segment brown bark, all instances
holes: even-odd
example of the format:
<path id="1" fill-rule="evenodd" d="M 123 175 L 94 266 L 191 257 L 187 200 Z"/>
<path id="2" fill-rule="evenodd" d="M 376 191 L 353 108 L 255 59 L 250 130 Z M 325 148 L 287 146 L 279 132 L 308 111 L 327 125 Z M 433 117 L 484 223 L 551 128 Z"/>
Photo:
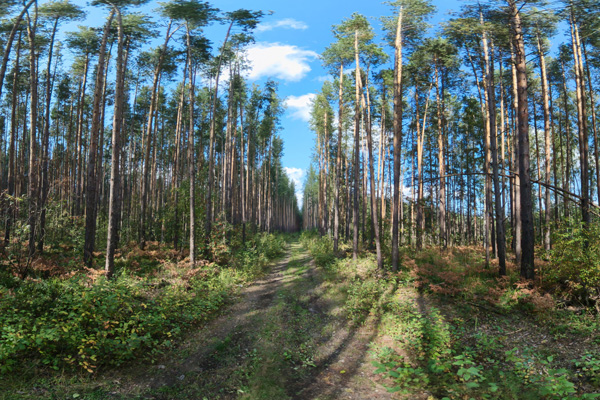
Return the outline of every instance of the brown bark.
<path id="1" fill-rule="evenodd" d="M 360 73 L 359 54 L 358 39 L 359 33 L 356 29 L 354 37 L 355 72 L 355 104 L 354 127 L 354 161 L 353 165 L 354 171 L 353 213 L 353 260 L 357 262 L 358 256 L 359 230 L 359 194 L 360 188 L 359 181 L 360 159 L 359 155 L 360 151 L 359 136 L 360 138 L 360 115 L 359 102 L 360 80 Z"/>
<path id="2" fill-rule="evenodd" d="M 123 126 L 124 84 L 126 65 L 124 61 L 124 46 L 122 16 L 119 7 L 112 6 L 116 14 L 118 25 L 118 37 L 117 42 L 118 48 L 116 62 L 117 69 L 116 78 L 115 97 L 112 136 L 112 145 L 109 205 L 107 237 L 107 246 L 105 268 L 105 274 L 108 279 L 112 278 L 114 271 L 114 256 L 119 241 L 120 203 L 120 179 L 121 133 Z"/>
<path id="3" fill-rule="evenodd" d="M 89 268 L 93 268 L 93 254 L 96 235 L 97 203 L 97 189 L 98 191 L 97 178 L 96 160 L 98 153 L 98 139 L 102 125 L 101 121 L 102 107 L 102 101 L 104 85 L 105 61 L 106 47 L 112 21 L 114 17 L 114 10 L 112 10 L 105 25 L 103 35 L 102 42 L 99 50 L 97 71 L 94 95 L 92 122 L 90 137 L 90 142 L 88 158 L 86 195 L 86 220 L 85 233 L 84 252 L 83 256 L 84 262 Z"/>
<path id="4" fill-rule="evenodd" d="M 393 189 L 392 222 L 392 270 L 397 272 L 399 265 L 399 229 L 398 212 L 401 198 L 400 187 L 400 172 L 401 167 L 400 162 L 401 153 L 402 133 L 403 106 L 402 101 L 402 59 L 403 43 L 402 39 L 403 19 L 403 7 L 399 8 L 395 37 L 394 86 L 394 116 L 393 121 L 394 133 L 393 144 L 394 148 L 393 153 Z"/>
<path id="5" fill-rule="evenodd" d="M 508 0 L 511 14 L 511 21 L 516 62 L 518 105 L 517 115 L 518 123 L 519 174 L 520 184 L 522 238 L 521 276 L 526 279 L 533 279 L 535 274 L 534 265 L 534 235 L 533 208 L 531 190 L 529 155 L 529 132 L 527 88 L 527 75 L 524 40 L 523 35 L 520 16 L 515 0 Z"/>
<path id="6" fill-rule="evenodd" d="M 577 24 L 574 20 L 573 10 L 571 10 L 570 21 L 572 43 L 574 62 L 574 68 L 576 80 L 576 93 L 578 116 L 579 147 L 580 159 L 581 194 L 582 198 L 581 208 L 582 216 L 582 221 L 586 230 L 591 221 L 589 210 L 589 169 L 588 152 L 589 150 L 587 126 L 587 113 L 585 91 L 585 86 L 583 76 L 583 63 L 581 53 L 581 48 Z"/>
<path id="7" fill-rule="evenodd" d="M 551 178 L 551 128 L 547 73 L 545 59 L 540 36 L 538 32 L 537 37 L 537 41 L 538 55 L 540 59 L 540 68 L 542 92 L 544 123 L 545 155 L 545 183 L 549 186 Z M 547 253 L 551 248 L 551 230 L 550 226 L 551 214 L 551 199 L 550 192 L 546 187 L 545 194 L 545 219 L 544 242 L 544 246 Z"/>
<path id="8" fill-rule="evenodd" d="M 32 22 L 27 12 L 27 18 L 28 22 L 27 27 L 28 39 L 30 47 L 29 61 L 30 63 L 30 115 L 29 138 L 29 174 L 28 195 L 29 209 L 28 224 L 30 229 L 28 246 L 29 250 L 28 265 L 32 261 L 36 253 L 36 247 L 35 242 L 37 235 L 37 229 L 39 206 L 38 167 L 36 162 L 37 158 L 37 130 L 38 108 L 38 91 L 36 34 L 37 26 L 37 9 L 36 16 Z"/>

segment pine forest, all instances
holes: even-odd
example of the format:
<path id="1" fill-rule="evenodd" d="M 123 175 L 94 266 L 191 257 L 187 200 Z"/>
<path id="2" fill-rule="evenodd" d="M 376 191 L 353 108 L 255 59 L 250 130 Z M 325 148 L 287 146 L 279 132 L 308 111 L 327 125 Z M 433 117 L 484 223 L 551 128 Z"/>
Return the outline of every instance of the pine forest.
<path id="1" fill-rule="evenodd" d="M 597 399 L 600 393 L 600 5 L 594 0 L 398 0 L 381 3 L 346 1 L 291 3 L 270 0 L 206 2 L 199 0 L 1 0 L 0 17 L 0 399 Z"/>

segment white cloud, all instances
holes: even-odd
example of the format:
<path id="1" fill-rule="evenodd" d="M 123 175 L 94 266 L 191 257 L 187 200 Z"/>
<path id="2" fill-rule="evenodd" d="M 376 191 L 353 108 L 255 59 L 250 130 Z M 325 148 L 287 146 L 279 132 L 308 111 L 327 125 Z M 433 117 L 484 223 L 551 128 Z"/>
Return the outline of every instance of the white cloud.
<path id="1" fill-rule="evenodd" d="M 298 46 L 276 43 L 259 42 L 248 48 L 247 53 L 247 57 L 251 66 L 249 73 L 249 79 L 254 80 L 264 77 L 272 77 L 288 81 L 297 81 L 305 77 L 307 73 L 311 71 L 310 62 L 318 58 L 318 54 L 313 51 L 300 49 Z"/>
<path id="2" fill-rule="evenodd" d="M 295 193 L 298 201 L 299 207 L 302 207 L 303 198 L 302 195 L 302 181 L 306 172 L 302 168 L 287 167 L 283 167 L 284 170 L 290 179 L 294 182 L 296 191 Z"/>
<path id="3" fill-rule="evenodd" d="M 325 82 L 333 82 L 333 78 L 329 75 L 322 75 L 324 76 L 319 76 L 315 78 L 316 81 L 324 83 Z"/>
<path id="4" fill-rule="evenodd" d="M 291 111 L 291 117 L 302 120 L 306 122 L 310 121 L 310 115 L 311 107 L 312 103 L 316 96 L 317 95 L 313 93 L 309 93 L 304 95 L 298 96 L 294 96 L 292 95 L 287 97 L 284 102 L 285 106 Z"/>
<path id="5" fill-rule="evenodd" d="M 278 28 L 292 29 L 299 30 L 304 30 L 308 28 L 307 24 L 301 21 L 296 20 L 292 18 L 285 18 L 277 21 L 259 24 L 256 29 L 259 32 L 263 32 L 271 30 Z"/>

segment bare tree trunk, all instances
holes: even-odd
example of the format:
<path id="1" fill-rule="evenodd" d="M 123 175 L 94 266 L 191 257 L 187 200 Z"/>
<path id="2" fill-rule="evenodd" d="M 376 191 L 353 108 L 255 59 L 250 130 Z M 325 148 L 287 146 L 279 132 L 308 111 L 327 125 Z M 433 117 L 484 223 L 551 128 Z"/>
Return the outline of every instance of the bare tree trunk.
<path id="1" fill-rule="evenodd" d="M 551 135 L 550 114 L 548 88 L 548 83 L 544 52 L 542 46 L 541 39 L 538 32 L 537 37 L 537 41 L 538 55 L 540 59 L 540 67 L 543 107 L 544 118 L 545 148 L 545 183 L 550 186 L 551 174 Z M 545 190 L 545 218 L 544 245 L 547 252 L 551 250 L 551 230 L 550 226 L 551 214 L 551 196 L 550 191 L 547 187 Z"/>
<path id="2" fill-rule="evenodd" d="M 74 168 L 74 175 L 73 179 L 74 191 L 73 195 L 75 196 L 74 202 L 73 215 L 79 216 L 81 213 L 81 200 L 82 192 L 81 194 L 83 159 L 83 136 L 84 114 L 84 106 L 87 82 L 87 78 L 89 66 L 89 54 L 85 54 L 84 68 L 81 86 L 81 90 L 78 108 L 77 135 L 76 140 L 76 156 Z"/>
<path id="3" fill-rule="evenodd" d="M 393 191 L 392 222 L 392 270 L 397 272 L 399 265 L 399 248 L 398 211 L 400 204 L 400 172 L 401 167 L 400 162 L 402 138 L 402 120 L 403 116 L 402 93 L 402 56 L 403 44 L 402 39 L 403 9 L 401 5 L 398 15 L 395 37 L 394 85 L 394 116 L 393 120 L 394 130 L 394 137 L 393 141 L 394 151 L 393 158 L 394 162 L 393 169 Z"/>
<path id="4" fill-rule="evenodd" d="M 588 155 L 588 150 L 587 114 L 583 74 L 583 64 L 581 54 L 581 48 L 579 38 L 578 28 L 574 20 L 573 11 L 571 8 L 570 21 L 575 75 L 576 79 L 576 91 L 578 115 L 579 148 L 580 158 L 581 194 L 582 199 L 581 203 L 582 219 L 585 229 L 587 229 L 591 221 L 589 210 L 589 179 L 588 172 L 589 168 Z"/>
<path id="5" fill-rule="evenodd" d="M 146 238 L 147 212 L 148 208 L 149 176 L 148 172 L 150 155 L 150 146 L 153 127 L 153 120 L 155 117 L 157 106 L 159 84 L 162 67 L 167 50 L 168 43 L 172 35 L 171 31 L 172 21 L 169 21 L 164 42 L 160 51 L 159 58 L 155 67 L 153 77 L 153 82 L 150 103 L 150 107 L 148 113 L 148 119 L 146 127 L 146 132 L 144 141 L 146 145 L 145 147 L 144 164 L 142 176 L 142 193 L 140 227 L 139 235 L 140 247 L 144 249 Z"/>
<path id="6" fill-rule="evenodd" d="M 211 111 L 210 131 L 209 148 L 208 182 L 207 187 L 206 216 L 206 237 L 209 241 L 211 231 L 213 216 L 212 194 L 214 182 L 214 145 L 215 139 L 216 105 L 218 97 L 218 88 L 223 52 L 227 43 L 233 24 L 233 20 L 229 26 L 220 52 L 215 81 L 215 86 Z M 192 80 L 192 76 L 190 74 L 190 81 Z M 190 61 L 190 70 L 191 68 L 191 59 Z"/>
<path id="7" fill-rule="evenodd" d="M 43 253 L 44 242 L 46 231 L 45 227 L 46 219 L 46 205 L 48 193 L 49 182 L 48 173 L 48 169 L 50 126 L 50 116 L 51 94 L 54 78 L 51 74 L 51 70 L 55 39 L 59 18 L 55 18 L 51 36 L 48 54 L 48 61 L 46 75 L 46 95 L 45 114 L 42 141 L 42 183 L 40 201 L 40 232 L 38 244 L 38 252 Z"/>
<path id="8" fill-rule="evenodd" d="M 8 161 L 8 180 L 7 184 L 8 188 L 8 194 L 14 198 L 16 195 L 15 187 L 16 175 L 17 177 L 16 170 L 15 155 L 18 124 L 17 117 L 18 102 L 17 89 L 16 91 L 20 70 L 21 38 L 21 32 L 20 32 L 16 50 L 16 56 L 14 64 L 13 83 L 13 87 L 11 103 L 11 128 Z M 10 240 L 10 234 L 15 211 L 11 206 L 7 213 L 4 242 L 8 244 Z"/>
<path id="9" fill-rule="evenodd" d="M 494 50 L 492 42 L 491 50 L 492 54 L 491 60 L 489 60 L 487 45 L 487 39 L 484 33 L 484 49 L 487 71 L 488 105 L 488 109 L 490 125 L 490 138 L 492 162 L 494 191 L 495 197 L 496 231 L 496 237 L 499 262 L 499 275 L 502 276 L 506 275 L 506 255 L 505 244 L 504 221 L 504 208 L 502 204 L 502 195 L 500 187 L 499 169 L 497 145 L 496 116 L 496 106 L 494 76 L 494 63 L 493 56 Z"/>
<path id="10" fill-rule="evenodd" d="M 339 199 L 340 195 L 340 186 L 341 164 L 342 138 L 343 104 L 343 63 L 340 61 L 339 85 L 338 98 L 338 129 L 337 152 L 336 160 L 335 181 L 334 212 L 333 246 L 334 253 L 337 253 L 339 244 L 340 203 Z"/>
<path id="11" fill-rule="evenodd" d="M 355 99 L 354 132 L 354 174 L 353 217 L 353 260 L 357 262 L 358 256 L 359 228 L 358 229 L 359 209 L 359 192 L 360 188 L 359 183 L 360 157 L 359 158 L 360 148 L 359 140 L 360 134 L 360 111 L 359 104 L 360 78 L 359 52 L 358 39 L 358 30 L 356 30 L 354 40 L 354 50 L 356 67 L 355 68 Z"/>
<path id="12" fill-rule="evenodd" d="M 94 95 L 92 122 L 90 137 L 90 143 L 88 159 L 86 195 L 86 220 L 84 250 L 83 258 L 86 265 L 91 269 L 93 265 L 93 253 L 95 244 L 96 232 L 97 206 L 97 179 L 96 158 L 98 154 L 98 138 L 101 128 L 102 100 L 104 85 L 105 59 L 106 47 L 114 14 L 114 10 L 112 10 L 105 25 L 103 35 L 101 46 L 100 46 Z"/>
<path id="13" fill-rule="evenodd" d="M 114 273 L 114 256 L 119 239 L 120 201 L 120 172 L 119 167 L 121 154 L 121 134 L 123 119 L 124 87 L 125 72 L 126 66 L 124 61 L 123 28 L 121 12 L 117 7 L 113 7 L 117 17 L 118 27 L 118 49 L 116 63 L 117 68 L 112 136 L 112 147 L 111 166 L 109 204 L 107 247 L 105 267 L 105 276 L 110 279 Z"/>
<path id="14" fill-rule="evenodd" d="M 190 194 L 189 204 L 190 212 L 190 223 L 189 253 L 190 265 L 193 269 L 196 261 L 195 246 L 195 169 L 194 146 L 194 79 L 193 70 L 191 37 L 190 27 L 187 25 L 187 50 L 188 72 L 190 82 L 189 89 L 189 98 L 188 103 L 189 111 L 188 142 L 188 162 L 189 182 L 190 186 L 189 190 Z M 214 122 L 211 122 L 211 135 L 212 139 L 210 145 L 212 150 L 214 139 L 213 135 Z M 209 204 L 212 206 L 210 191 L 211 182 L 209 182 Z M 212 174 L 212 165 L 209 168 L 209 174 Z M 211 232 L 208 229 L 207 236 L 208 238 Z M 215 119 L 214 110 L 211 118 Z M 215 100 L 217 95 L 215 87 Z M 207 220 L 211 219 L 207 215 Z"/>
<path id="15" fill-rule="evenodd" d="M 511 68 L 513 88 L 513 105 L 516 119 L 514 128 L 513 149 L 513 170 L 515 175 L 513 188 L 514 188 L 513 198 L 514 204 L 514 211 L 515 223 L 514 230 L 515 234 L 514 239 L 515 255 L 516 263 L 520 265 L 522 256 L 522 232 L 521 209 L 522 208 L 520 192 L 519 191 L 521 186 L 520 182 L 519 167 L 520 163 L 518 123 L 518 119 L 517 115 L 519 110 L 518 99 L 519 99 L 517 77 L 517 71 L 516 64 L 517 60 L 513 45 L 511 41 Z"/>
<path id="16" fill-rule="evenodd" d="M 439 77 L 437 59 L 434 59 L 435 82 L 436 90 L 437 114 L 438 142 L 438 164 L 440 180 L 439 180 L 438 203 L 438 214 L 439 236 L 440 246 L 445 250 L 447 246 L 446 237 L 446 207 L 445 184 L 445 172 L 444 149 L 444 142 L 442 120 L 443 116 L 442 107 L 442 100 L 440 96 Z"/>
<path id="17" fill-rule="evenodd" d="M 508 0 L 511 14 L 511 22 L 514 34 L 513 41 L 516 52 L 516 64 L 518 99 L 518 134 L 520 191 L 521 209 L 522 239 L 521 276 L 527 279 L 533 279 L 535 274 L 534 265 L 534 237 L 533 210 L 530 175 L 529 154 L 529 132 L 527 86 L 527 75 L 524 40 L 519 12 L 515 0 Z"/>
<path id="18" fill-rule="evenodd" d="M 590 107 L 592 119 L 592 126 L 594 149 L 594 156 L 596 171 L 596 180 L 597 188 L 598 200 L 600 203 L 600 161 L 599 157 L 597 123 L 595 103 L 594 94 L 589 64 L 587 60 L 587 53 L 585 43 L 584 41 L 582 44 L 583 49 L 583 53 L 587 78 L 588 88 L 590 99 Z"/>
<path id="19" fill-rule="evenodd" d="M 371 213 L 372 224 L 376 248 L 377 264 L 379 269 L 383 269 L 383 261 L 380 240 L 380 232 L 378 218 L 377 202 L 376 195 L 377 191 L 375 183 L 373 152 L 371 128 L 370 97 L 368 86 L 368 79 L 365 85 L 367 102 L 366 107 L 367 114 L 366 123 L 366 135 L 368 151 L 368 162 L 370 181 L 370 191 Z"/>
<path id="20" fill-rule="evenodd" d="M 566 137 L 565 139 L 566 143 L 565 169 L 563 189 L 567 191 L 570 191 L 571 169 L 571 125 L 569 116 L 568 97 L 568 93 L 566 81 L 564 62 L 561 61 L 562 88 L 563 90 L 563 103 L 565 114 L 565 127 Z M 565 218 L 568 218 L 570 214 L 567 197 L 564 197 L 564 210 Z M 558 136 L 562 139 L 562 135 Z"/>
<path id="21" fill-rule="evenodd" d="M 37 156 L 37 132 L 38 102 L 37 55 L 36 51 L 37 9 L 36 10 L 36 16 L 32 22 L 27 12 L 27 17 L 28 23 L 27 28 L 30 51 L 30 107 L 29 158 L 29 181 L 28 190 L 29 212 L 28 223 L 30 231 L 29 234 L 29 264 L 32 261 L 36 253 L 36 246 L 35 242 L 37 233 L 37 223 L 39 207 L 38 178 L 38 167 L 36 162 Z"/>

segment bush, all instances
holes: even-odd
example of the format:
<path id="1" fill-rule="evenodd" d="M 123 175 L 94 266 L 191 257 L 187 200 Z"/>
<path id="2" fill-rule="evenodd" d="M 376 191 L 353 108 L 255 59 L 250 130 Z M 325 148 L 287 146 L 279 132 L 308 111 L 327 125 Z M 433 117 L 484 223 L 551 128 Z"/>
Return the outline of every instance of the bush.
<path id="1" fill-rule="evenodd" d="M 300 240 L 303 246 L 307 249 L 314 260 L 316 265 L 323 268 L 330 268 L 337 258 L 333 251 L 333 242 L 328 236 L 321 237 L 314 231 L 306 231 L 301 234 Z"/>
<path id="2" fill-rule="evenodd" d="M 591 224 L 588 229 L 584 229 L 581 223 L 572 220 L 558 227 L 554 234 L 554 246 L 551 256 L 551 268 L 547 275 L 547 279 L 566 285 L 566 291 L 570 297 L 578 298 L 584 302 L 591 302 L 595 299 L 596 307 L 600 310 L 600 226 L 596 224 Z"/>
<path id="3" fill-rule="evenodd" d="M 227 268 L 212 264 L 191 270 L 186 263 L 177 264 L 166 260 L 161 264 L 145 255 L 128 257 L 128 261 L 118 260 L 124 266 L 111 281 L 107 280 L 97 271 L 89 270 L 89 274 L 42 280 L 17 280 L 7 272 L 0 273 L 0 373 L 11 372 L 24 359 L 55 369 L 67 368 L 82 369 L 91 373 L 105 366 L 118 366 L 131 359 L 145 355 L 153 358 L 167 347 L 186 329 L 209 318 L 227 301 L 228 295 L 243 283 L 253 279 L 262 273 L 269 260 L 281 254 L 285 246 L 283 235 L 259 234 L 248 240 L 246 249 L 237 251 Z M 130 268 L 133 262 L 138 268 Z"/>
<path id="4" fill-rule="evenodd" d="M 359 279 L 355 279 L 350 285 L 348 289 L 348 296 L 345 305 L 348 316 L 353 322 L 362 323 L 368 315 L 377 304 L 382 292 L 381 283 L 376 280 L 372 279 L 363 280 Z"/>

